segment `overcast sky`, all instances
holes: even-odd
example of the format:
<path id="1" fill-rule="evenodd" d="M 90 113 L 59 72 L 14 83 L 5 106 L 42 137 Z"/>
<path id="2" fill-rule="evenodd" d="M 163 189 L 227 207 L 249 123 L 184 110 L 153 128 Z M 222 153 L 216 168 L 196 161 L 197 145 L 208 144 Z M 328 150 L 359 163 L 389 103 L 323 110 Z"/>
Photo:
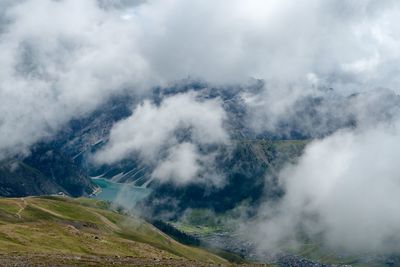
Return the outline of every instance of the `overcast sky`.
<path id="1" fill-rule="evenodd" d="M 22 0 L 1 2 L 0 61 L 0 111 L 2 115 L 0 127 L 0 150 L 2 154 L 28 150 L 29 146 L 42 138 L 53 134 L 71 118 L 80 116 L 100 105 L 103 101 L 123 88 L 143 92 L 155 85 L 160 85 L 188 77 L 201 78 L 211 83 L 220 84 L 242 83 L 253 77 L 270 81 L 269 92 L 259 99 L 268 113 L 283 113 L 299 95 L 309 94 L 315 84 L 331 86 L 346 94 L 355 91 L 369 90 L 379 87 L 389 88 L 397 92 L 399 81 L 397 73 L 400 50 L 398 46 L 400 31 L 398 27 L 399 9 L 396 1 L 319 1 L 255 0 L 245 1 L 233 0 L 193 1 L 175 0 L 133 1 L 97 1 L 93 0 L 81 1 Z"/>

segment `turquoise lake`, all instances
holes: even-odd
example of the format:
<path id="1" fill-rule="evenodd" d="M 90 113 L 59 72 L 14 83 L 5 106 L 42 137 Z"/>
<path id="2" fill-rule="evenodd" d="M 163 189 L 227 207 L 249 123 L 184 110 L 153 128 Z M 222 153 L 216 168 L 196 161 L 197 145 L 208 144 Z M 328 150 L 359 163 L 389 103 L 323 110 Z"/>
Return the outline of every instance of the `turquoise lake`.
<path id="1" fill-rule="evenodd" d="M 143 199 L 149 195 L 153 191 L 149 188 L 140 187 L 125 183 L 118 183 L 112 182 L 107 179 L 101 178 L 92 178 L 92 180 L 95 184 L 101 188 L 101 192 L 93 196 L 93 198 L 98 199 L 110 201 L 119 204 L 126 206 L 133 206 L 139 201 Z"/>

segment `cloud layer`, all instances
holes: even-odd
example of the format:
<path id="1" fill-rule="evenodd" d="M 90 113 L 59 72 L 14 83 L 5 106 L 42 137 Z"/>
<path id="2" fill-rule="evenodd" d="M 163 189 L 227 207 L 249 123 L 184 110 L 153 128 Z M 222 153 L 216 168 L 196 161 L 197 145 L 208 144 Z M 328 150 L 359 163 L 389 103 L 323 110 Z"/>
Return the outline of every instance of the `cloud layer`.
<path id="1" fill-rule="evenodd" d="M 383 86 L 397 90 L 399 84 L 397 76 L 399 53 L 398 47 L 400 34 L 397 24 L 400 10 L 396 1 L 385 1 L 377 3 L 373 1 L 280 1 L 272 0 L 228 1 L 224 0 L 210 1 L 157 0 L 147 1 L 54 1 L 52 0 L 2 1 L 0 48 L 0 57 L 2 64 L 0 79 L 1 118 L 0 123 L 0 154 L 10 154 L 27 150 L 31 144 L 45 137 L 50 136 L 72 118 L 80 116 L 102 103 L 108 96 L 127 87 L 136 92 L 155 85 L 177 80 L 190 76 L 221 84 L 240 83 L 252 77 L 270 81 L 265 99 L 266 113 L 270 116 L 284 112 L 298 96 L 313 92 L 311 84 L 331 84 L 343 91 L 356 91 Z"/>
<path id="2" fill-rule="evenodd" d="M 95 1 L 32 1 L 14 1 L 10 4 L 4 3 L 2 31 L 0 38 L 0 59 L 1 63 L 0 74 L 0 155 L 14 154 L 28 149 L 31 144 L 45 137 L 51 136 L 72 118 L 81 116 L 96 107 L 117 90 L 141 82 L 141 77 L 146 68 L 140 56 L 136 53 L 133 39 L 136 31 L 118 17 L 107 11 L 100 9 Z"/>
<path id="3" fill-rule="evenodd" d="M 188 93 L 175 95 L 167 98 L 158 106 L 147 101 L 138 106 L 130 117 L 119 122 L 112 128 L 109 140 L 105 147 L 95 155 L 95 160 L 99 163 L 106 163 L 111 164 L 127 158 L 133 154 L 138 154 L 148 163 L 157 165 L 152 176 L 162 180 L 168 180 L 172 179 L 183 183 L 191 180 L 196 177 L 200 168 L 199 164 L 204 158 L 200 154 L 196 146 L 228 143 L 229 137 L 223 126 L 226 115 L 218 99 L 204 100 L 196 99 L 196 93 Z"/>
<path id="4" fill-rule="evenodd" d="M 327 249 L 348 253 L 388 253 L 397 252 L 400 247 L 400 218 L 398 211 L 400 184 L 400 177 L 398 173 L 398 167 L 400 163 L 398 155 L 399 148 L 399 124 L 391 125 L 383 125 L 376 128 L 359 131 L 340 131 L 322 140 L 313 141 L 307 148 L 304 155 L 296 165 L 288 166 L 281 174 L 281 181 L 286 195 L 277 203 L 267 203 L 260 211 L 255 238 L 263 249 L 275 249 L 290 241 L 300 244 L 308 241 L 324 245 Z"/>

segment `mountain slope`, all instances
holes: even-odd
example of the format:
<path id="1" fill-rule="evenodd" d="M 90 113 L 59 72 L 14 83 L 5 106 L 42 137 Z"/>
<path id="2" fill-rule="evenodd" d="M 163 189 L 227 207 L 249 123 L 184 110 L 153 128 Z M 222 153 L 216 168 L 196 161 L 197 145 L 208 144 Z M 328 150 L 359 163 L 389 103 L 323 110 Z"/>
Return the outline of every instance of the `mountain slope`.
<path id="1" fill-rule="evenodd" d="M 49 193 L 57 193 L 63 189 L 53 181 L 49 179 L 38 170 L 34 167 L 30 166 L 19 160 L 5 160 L 0 163 L 0 196 L 16 196 L 35 195 Z"/>
<path id="2" fill-rule="evenodd" d="M 70 158 L 57 149 L 53 143 L 47 144 L 42 143 L 34 146 L 29 156 L 22 158 L 17 157 L 12 159 L 8 159 L 0 161 L 0 196 L 17 197 L 32 195 L 43 195 L 54 194 L 61 192 L 71 196 L 88 196 L 94 191 L 96 187 L 83 169 Z"/>
<path id="3" fill-rule="evenodd" d="M 65 197 L 27 197 L 29 198 L 0 199 L 0 261 L 5 265 L 23 265 L 27 263 L 31 265 L 49 266 L 58 265 L 106 266 L 114 264 L 121 265 L 177 265 L 175 266 L 214 264 L 228 264 L 227 261 L 218 256 L 198 248 L 190 247 L 179 243 L 160 231 L 150 224 L 138 218 L 121 214 L 110 210 L 105 202 L 88 199 L 73 199 Z"/>
<path id="4" fill-rule="evenodd" d="M 215 160 L 220 174 L 224 175 L 226 182 L 223 187 L 216 187 L 212 188 L 200 183 L 189 184 L 183 187 L 177 187 L 173 182 L 155 183 L 152 184 L 153 193 L 144 201 L 142 209 L 145 209 L 155 217 L 166 214 L 168 216 L 174 211 L 173 216 L 183 212 L 188 208 L 202 208 L 211 209 L 218 212 L 225 212 L 236 207 L 244 201 L 249 201 L 254 208 L 262 197 L 266 197 L 270 200 L 278 199 L 282 194 L 282 190 L 279 186 L 278 181 L 278 173 L 286 164 L 295 162 L 301 156 L 308 141 L 306 140 L 239 140 L 234 142 L 229 146 L 224 146 L 220 148 L 220 156 Z M 162 219 L 172 219 L 167 217 Z"/>

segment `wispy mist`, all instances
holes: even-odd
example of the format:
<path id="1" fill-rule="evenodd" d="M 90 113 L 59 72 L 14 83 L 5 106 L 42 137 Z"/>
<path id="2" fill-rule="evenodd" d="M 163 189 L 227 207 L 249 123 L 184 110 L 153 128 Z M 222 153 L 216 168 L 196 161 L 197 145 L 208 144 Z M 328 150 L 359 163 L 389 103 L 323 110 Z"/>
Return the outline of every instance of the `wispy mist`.
<path id="1" fill-rule="evenodd" d="M 105 98 L 119 90 L 128 88 L 139 93 L 155 84 L 162 84 L 191 76 L 222 84 L 240 83 L 252 77 L 272 82 L 263 107 L 268 107 L 267 117 L 283 114 L 299 96 L 313 93 L 312 84 L 332 86 L 338 91 L 346 93 L 380 87 L 398 88 L 397 70 L 399 33 L 397 25 L 399 9 L 395 1 L 376 2 L 372 1 L 312 1 L 302 2 L 282 1 L 184 1 L 178 0 L 137 2 L 128 5 L 125 1 L 45 1 L 31 0 L 27 1 L 7 1 L 2 3 L 1 36 L 1 107 L 2 119 L 0 141 L 2 154 L 27 150 L 31 144 L 45 137 L 50 136 L 72 118 L 80 116 L 102 103 Z"/>
<path id="2" fill-rule="evenodd" d="M 398 208 L 400 184 L 400 179 L 397 169 L 400 163 L 397 155 L 399 147 L 398 140 L 398 123 L 394 125 L 384 125 L 371 129 L 351 131 L 340 131 L 327 138 L 315 141 L 310 144 L 298 164 L 287 167 L 281 174 L 281 181 L 286 195 L 277 203 L 267 203 L 259 212 L 259 219 L 255 222 L 257 226 L 254 236 L 263 249 L 273 250 L 279 247 L 284 248 L 290 241 L 295 242 L 299 245 L 309 242 L 317 244 L 322 244 L 325 248 L 344 253 L 390 253 L 397 252 L 400 245 Z"/>
<path id="3" fill-rule="evenodd" d="M 187 93 L 168 97 L 158 106 L 147 101 L 137 107 L 131 116 L 119 122 L 112 128 L 109 141 L 105 147 L 95 155 L 95 161 L 102 163 L 111 163 L 119 161 L 137 153 L 148 163 L 157 165 L 152 177 L 164 180 L 174 179 L 179 183 L 192 180 L 201 169 L 200 162 L 205 162 L 207 157 L 199 152 L 197 146 L 204 145 L 221 144 L 229 141 L 229 137 L 223 126 L 226 115 L 218 99 L 208 100 L 196 100 L 196 93 Z"/>

